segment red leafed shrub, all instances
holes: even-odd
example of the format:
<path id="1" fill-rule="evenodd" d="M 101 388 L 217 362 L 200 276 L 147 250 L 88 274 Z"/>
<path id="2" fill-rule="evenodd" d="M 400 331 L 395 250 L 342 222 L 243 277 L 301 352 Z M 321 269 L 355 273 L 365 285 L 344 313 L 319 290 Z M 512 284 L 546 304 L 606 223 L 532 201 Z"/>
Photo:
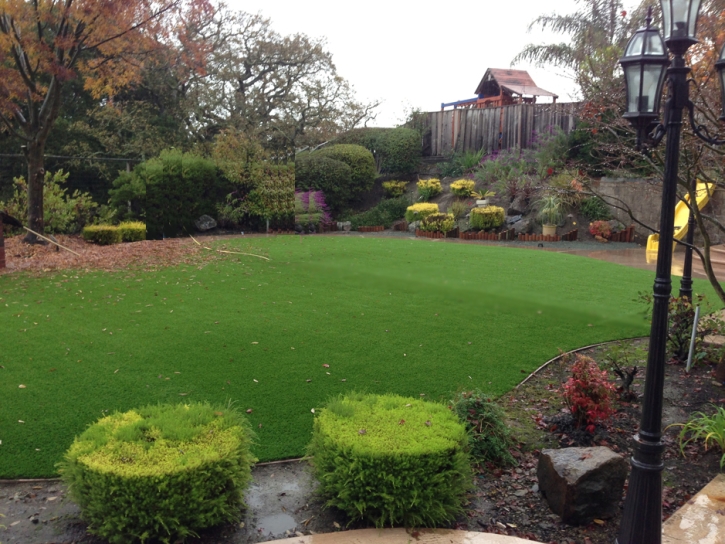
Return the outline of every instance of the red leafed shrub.
<path id="1" fill-rule="evenodd" d="M 607 372 L 599 369 L 596 363 L 592 358 L 581 355 L 577 355 L 572 370 L 572 375 L 563 386 L 565 401 L 572 414 L 576 418 L 578 426 L 585 425 L 587 431 L 593 432 L 596 423 L 607 420 L 615 411 L 612 405 L 613 394 L 616 388 L 608 379 Z"/>
<path id="2" fill-rule="evenodd" d="M 608 221 L 598 220 L 590 223 L 589 228 L 589 232 L 594 236 L 600 236 L 603 238 L 608 239 L 611 237 L 612 231 L 611 225 Z"/>

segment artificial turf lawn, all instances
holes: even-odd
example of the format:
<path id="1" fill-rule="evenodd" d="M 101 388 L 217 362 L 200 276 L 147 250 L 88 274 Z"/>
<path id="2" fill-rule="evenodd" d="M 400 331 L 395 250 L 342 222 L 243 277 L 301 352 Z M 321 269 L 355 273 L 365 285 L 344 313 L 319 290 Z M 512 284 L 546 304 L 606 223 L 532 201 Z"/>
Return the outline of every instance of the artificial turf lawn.
<path id="1" fill-rule="evenodd" d="M 0 277 L 0 478 L 50 476 L 75 435 L 104 414 L 158 402 L 211 401 L 253 410 L 249 417 L 259 437 L 255 452 L 261 461 L 300 456 L 311 435 L 313 413 L 330 396 L 345 391 L 387 392 L 444 401 L 457 389 L 479 387 L 498 395 L 508 391 L 535 368 L 561 351 L 602 341 L 649 334 L 643 305 L 634 301 L 639 291 L 651 291 L 653 273 L 580 257 L 529 250 L 405 239 L 288 236 L 226 242 L 229 246 L 270 256 L 269 262 L 251 257 L 228 256 L 201 269 L 187 265 L 154 272 L 86 273 L 55 272 L 36 278 L 17 273 Z M 705 282 L 695 282 L 695 289 L 715 299 Z"/>

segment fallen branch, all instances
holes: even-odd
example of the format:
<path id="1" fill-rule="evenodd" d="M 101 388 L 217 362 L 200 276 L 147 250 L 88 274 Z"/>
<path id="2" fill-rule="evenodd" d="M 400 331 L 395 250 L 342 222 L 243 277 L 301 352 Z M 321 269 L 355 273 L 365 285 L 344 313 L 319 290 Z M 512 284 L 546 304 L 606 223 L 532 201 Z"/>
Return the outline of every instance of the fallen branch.
<path id="1" fill-rule="evenodd" d="M 241 255 L 257 257 L 265 260 L 270 261 L 270 259 L 266 257 L 259 255 L 248 253 L 230 251 L 217 249 L 215 250 L 207 246 L 202 246 L 193 236 L 189 234 L 189 235 L 194 242 L 205 249 L 222 253 Z"/>
<path id="2" fill-rule="evenodd" d="M 38 233 L 32 230 L 27 227 L 23 227 L 24 229 L 33 234 L 63 249 L 72 253 L 77 256 L 81 257 L 81 255 L 74 251 Z"/>

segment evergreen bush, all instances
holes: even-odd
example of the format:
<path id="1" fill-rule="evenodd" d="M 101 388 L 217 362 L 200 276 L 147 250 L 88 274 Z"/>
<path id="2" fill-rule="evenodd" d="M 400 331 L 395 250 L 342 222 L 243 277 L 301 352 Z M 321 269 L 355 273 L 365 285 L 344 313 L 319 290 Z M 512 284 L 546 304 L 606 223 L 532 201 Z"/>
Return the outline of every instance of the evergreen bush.
<path id="1" fill-rule="evenodd" d="M 121 234 L 122 242 L 132 242 L 146 240 L 146 226 L 144 223 L 136 221 L 137 222 L 123 222 L 118 225 L 118 229 Z"/>
<path id="2" fill-rule="evenodd" d="M 503 409 L 492 401 L 489 395 L 479 390 L 459 392 L 451 402 L 451 408 L 465 424 L 469 435 L 472 456 L 479 463 L 489 462 L 498 465 L 508 466 L 518 464 L 509 450 L 515 446 L 515 442 L 505 421 L 505 415 Z"/>
<path id="3" fill-rule="evenodd" d="M 333 212 L 339 212 L 347 207 L 350 197 L 349 189 L 352 183 L 351 179 L 352 173 L 351 167 L 344 162 L 315 153 L 306 153 L 295 157 L 295 184 L 298 190 L 306 191 L 313 190 L 320 190 L 324 192 L 327 204 Z"/>
<path id="4" fill-rule="evenodd" d="M 358 520 L 369 521 L 379 528 L 386 525 L 435 526 L 450 521 L 460 514 L 472 481 L 465 428 L 446 406 L 393 395 L 364 395 L 354 393 L 331 401 L 317 415 L 314 422 L 313 437 L 308 449 L 314 471 L 320 483 L 318 490 L 328 505 L 341 509 L 349 516 L 351 523 Z"/>
<path id="5" fill-rule="evenodd" d="M 68 486 L 70 495 L 81 508 L 82 516 L 89 524 L 89 531 L 108 540 L 113 544 L 156 541 L 168 543 L 193 535 L 198 530 L 236 519 L 243 504 L 242 495 L 251 478 L 250 466 L 255 460 L 249 450 L 252 434 L 246 419 L 231 407 L 223 408 L 197 403 L 189 405 L 156 405 L 103 417 L 76 438 L 59 465 L 61 476 Z"/>
<path id="6" fill-rule="evenodd" d="M 402 196 L 405 192 L 407 182 L 403 181 L 398 181 L 390 180 L 392 181 L 383 182 L 382 185 L 384 192 L 385 196 L 389 198 L 396 198 Z"/>
<path id="7" fill-rule="evenodd" d="M 191 154 L 173 150 L 162 151 L 159 157 L 137 165 L 131 174 L 123 173 L 114 181 L 114 188 L 111 192 L 111 202 L 116 206 L 121 218 L 130 218 L 124 209 L 127 205 L 123 198 L 124 195 L 144 200 L 145 217 L 147 228 L 147 237 L 151 239 L 175 236 L 186 230 L 191 232 L 194 228 L 194 220 L 205 214 L 215 216 L 217 205 L 231 189 L 231 184 L 221 173 L 213 161 Z"/>
<path id="8" fill-rule="evenodd" d="M 389 173 L 410 174 L 416 171 L 420 163 L 422 152 L 422 143 L 420 134 L 415 130 L 400 127 L 396 128 L 378 128 L 366 127 L 351 130 L 334 141 L 340 144 L 356 144 L 364 147 L 373 153 L 379 173 Z"/>
<path id="9" fill-rule="evenodd" d="M 361 194 L 371 189 L 377 175 L 374 158 L 371 152 L 363 147 L 358 145 L 346 144 L 340 144 L 323 148 L 311 154 L 329 158 L 346 164 L 351 168 L 350 179 L 350 184 L 347 189 L 348 195 L 348 201 L 353 201 Z"/>
<path id="10" fill-rule="evenodd" d="M 465 198 L 470 197 L 475 187 L 475 181 L 468 179 L 460 179 L 451 183 L 450 188 L 452 193 L 457 196 Z"/>
<path id="11" fill-rule="evenodd" d="M 492 228 L 496 228 L 500 226 L 504 223 L 505 217 L 503 208 L 495 206 L 488 206 L 484 207 L 473 208 L 470 213 L 469 223 L 472 228 L 484 230 Z"/>
<path id="12" fill-rule="evenodd" d="M 361 226 L 377 226 L 381 225 L 389 229 L 395 221 L 403 218 L 410 203 L 408 197 L 401 197 L 382 200 L 378 205 L 371 209 L 361 213 L 353 215 L 349 219 L 351 222 L 351 228 L 355 230 Z"/>
<path id="13" fill-rule="evenodd" d="M 101 245 L 109 245 L 121 243 L 123 241 L 122 232 L 117 226 L 109 225 L 90 225 L 83 228 L 82 232 L 82 236 L 84 240 Z"/>
<path id="14" fill-rule="evenodd" d="M 612 214 L 606 202 L 596 195 L 582 200 L 580 204 L 580 212 L 592 221 L 604 220 L 605 221 L 612 219 Z"/>

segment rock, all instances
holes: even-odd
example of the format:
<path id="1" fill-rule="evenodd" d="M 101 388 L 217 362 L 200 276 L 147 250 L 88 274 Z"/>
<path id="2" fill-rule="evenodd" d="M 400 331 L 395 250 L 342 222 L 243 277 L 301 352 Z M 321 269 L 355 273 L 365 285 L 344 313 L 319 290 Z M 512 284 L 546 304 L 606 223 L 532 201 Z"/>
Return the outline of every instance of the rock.
<path id="1" fill-rule="evenodd" d="M 416 229 L 418 229 L 420 225 L 420 221 L 414 221 L 408 224 L 408 230 L 413 233 L 415 233 Z"/>
<path id="2" fill-rule="evenodd" d="M 520 215 L 524 215 L 528 209 L 528 205 L 525 198 L 522 196 L 517 196 L 510 205 L 507 211 L 507 215 L 511 216 Z"/>
<path id="3" fill-rule="evenodd" d="M 533 229 L 533 227 L 531 219 L 522 219 L 512 225 L 514 229 L 516 234 L 526 234 L 530 233 Z"/>
<path id="4" fill-rule="evenodd" d="M 595 240 L 601 243 L 608 243 L 608 240 L 599 235 L 595 235 Z"/>
<path id="5" fill-rule="evenodd" d="M 351 228 L 351 223 L 350 221 L 347 221 L 343 222 L 337 222 L 337 226 L 338 230 L 342 230 L 345 232 L 350 232 Z"/>
<path id="6" fill-rule="evenodd" d="M 520 215 L 507 216 L 505 219 L 506 224 L 509 225 L 516 223 L 522 219 L 522 215 L 518 214 Z"/>
<path id="7" fill-rule="evenodd" d="M 544 449 L 540 454 L 537 470 L 539 486 L 549 505 L 550 509 L 566 523 L 576 525 L 589 523 L 594 519 L 605 519 L 613 517 L 618 511 L 624 484 L 628 471 L 628 463 L 624 458 L 605 447 L 592 447 L 588 448 Z"/>
<path id="8" fill-rule="evenodd" d="M 217 227 L 217 222 L 211 217 L 207 215 L 203 215 L 194 222 L 197 229 L 202 232 L 210 230 Z"/>

